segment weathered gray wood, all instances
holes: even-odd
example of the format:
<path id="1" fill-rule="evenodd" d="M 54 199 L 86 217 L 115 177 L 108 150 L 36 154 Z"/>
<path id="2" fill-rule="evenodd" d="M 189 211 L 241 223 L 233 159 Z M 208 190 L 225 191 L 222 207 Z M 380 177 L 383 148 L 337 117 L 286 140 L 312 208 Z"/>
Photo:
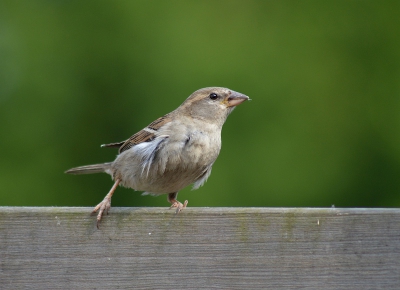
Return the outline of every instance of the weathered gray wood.
<path id="1" fill-rule="evenodd" d="M 7 289 L 237 289 L 400 289 L 400 209 L 328 209 L 246 208 L 187 208 L 178 215 L 164 208 L 112 208 L 109 216 L 105 217 L 98 231 L 96 227 L 95 217 L 90 215 L 91 208 L 56 208 L 0 207 L 0 289 Z"/>

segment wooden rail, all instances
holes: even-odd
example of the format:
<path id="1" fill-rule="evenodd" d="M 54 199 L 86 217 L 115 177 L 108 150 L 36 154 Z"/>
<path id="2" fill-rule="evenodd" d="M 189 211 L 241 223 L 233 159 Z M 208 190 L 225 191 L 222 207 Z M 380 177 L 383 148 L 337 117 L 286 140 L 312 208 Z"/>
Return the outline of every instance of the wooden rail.
<path id="1" fill-rule="evenodd" d="M 111 208 L 110 215 L 105 216 L 98 231 L 94 216 L 89 216 L 92 208 L 30 207 L 0 207 L 0 289 L 319 289 L 400 289 L 400 209 L 290 208 L 187 208 L 176 216 L 173 210 L 162 208 Z"/>

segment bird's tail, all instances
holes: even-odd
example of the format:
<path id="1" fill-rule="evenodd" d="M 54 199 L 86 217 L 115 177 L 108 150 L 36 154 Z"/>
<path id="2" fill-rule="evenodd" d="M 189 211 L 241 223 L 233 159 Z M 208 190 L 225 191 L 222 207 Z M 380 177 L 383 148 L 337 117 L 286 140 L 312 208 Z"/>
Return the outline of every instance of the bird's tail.
<path id="1" fill-rule="evenodd" d="M 110 174 L 111 164 L 111 162 L 107 163 L 97 164 L 82 166 L 78 167 L 69 169 L 70 170 L 65 171 L 65 173 L 70 174 L 76 174 L 74 175 L 83 174 L 87 174 L 100 173 L 105 172 Z"/>

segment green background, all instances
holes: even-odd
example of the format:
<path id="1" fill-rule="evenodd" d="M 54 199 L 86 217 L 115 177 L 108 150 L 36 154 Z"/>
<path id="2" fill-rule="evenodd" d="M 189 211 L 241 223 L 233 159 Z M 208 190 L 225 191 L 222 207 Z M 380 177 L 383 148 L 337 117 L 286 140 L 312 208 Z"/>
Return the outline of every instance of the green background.
<path id="1" fill-rule="evenodd" d="M 93 206 L 100 202 L 113 184 L 106 174 L 78 176 L 65 175 L 63 171 L 75 166 L 111 161 L 117 153 L 116 149 L 100 148 L 100 144 L 125 140 L 157 118 L 175 109 L 195 90 L 209 86 L 224 86 L 248 95 L 253 100 L 239 106 L 227 120 L 222 133 L 223 144 L 221 153 L 206 184 L 197 191 L 183 190 L 178 197 L 182 201 L 188 198 L 190 206 L 217 206 L 388 207 L 400 206 L 400 1 L 0 1 L 0 205 Z M 165 196 L 158 197 L 144 196 L 130 189 L 118 188 L 113 200 L 113 206 L 168 206 Z"/>

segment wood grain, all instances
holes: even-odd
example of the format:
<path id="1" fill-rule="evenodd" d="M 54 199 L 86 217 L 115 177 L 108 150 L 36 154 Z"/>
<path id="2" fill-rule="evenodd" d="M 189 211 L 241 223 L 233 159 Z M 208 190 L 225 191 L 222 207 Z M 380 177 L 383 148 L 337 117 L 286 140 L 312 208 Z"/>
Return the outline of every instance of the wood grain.
<path id="1" fill-rule="evenodd" d="M 0 207 L 0 289 L 215 289 L 400 289 L 400 209 L 281 208 L 187 208 L 178 215 L 164 208 L 112 208 L 97 231 L 95 216 L 90 216 L 91 208 Z"/>

